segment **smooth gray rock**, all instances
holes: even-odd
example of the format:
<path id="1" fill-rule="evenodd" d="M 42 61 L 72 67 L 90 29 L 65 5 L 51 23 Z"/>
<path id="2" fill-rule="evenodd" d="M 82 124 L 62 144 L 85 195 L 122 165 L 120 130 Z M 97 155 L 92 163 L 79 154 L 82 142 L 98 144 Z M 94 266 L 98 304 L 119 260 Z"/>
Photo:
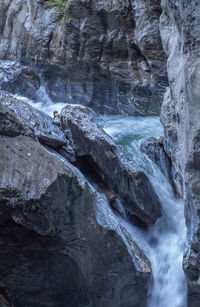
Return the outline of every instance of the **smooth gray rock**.
<path id="1" fill-rule="evenodd" d="M 114 140 L 104 132 L 102 128 L 96 123 L 91 112 L 88 108 L 78 105 L 68 105 L 61 110 L 61 126 L 63 130 L 70 129 L 76 149 L 77 156 L 81 162 L 87 165 L 87 168 L 93 170 L 100 177 L 97 181 L 101 182 L 116 193 L 121 199 L 125 207 L 133 220 L 133 221 L 139 219 L 146 225 L 150 225 L 154 223 L 159 216 L 161 216 L 161 207 L 159 201 L 147 176 L 140 170 L 139 170 L 134 162 L 130 160 L 123 148 L 116 144 Z"/>
<path id="2" fill-rule="evenodd" d="M 7 12 L 2 39 L 0 41 L 0 58 L 19 59 L 29 64 L 34 61 L 42 72 L 42 78 L 47 84 L 47 90 L 50 97 L 55 101 L 63 101 L 69 103 L 80 103 L 91 107 L 101 113 L 139 115 L 154 115 L 159 114 L 164 91 L 167 84 L 166 69 L 166 61 L 163 51 L 159 33 L 159 18 L 161 11 L 160 5 L 157 0 L 150 1 L 128 0 L 95 0 L 87 1 L 71 0 L 66 2 L 66 8 L 62 17 L 57 6 L 50 9 L 45 8 L 46 1 L 13 0 Z"/>
<path id="3" fill-rule="evenodd" d="M 53 150 L 49 150 L 41 144 L 38 140 L 22 130 L 18 130 L 18 134 L 10 136 L 6 134 L 0 136 L 1 149 L 0 154 L 0 224 L 1 228 L 0 237 L 0 272 L 1 280 L 10 294 L 11 303 L 17 307 L 25 306 L 76 307 L 86 306 L 91 307 L 96 306 L 125 307 L 129 306 L 142 307 L 146 304 L 147 295 L 151 269 L 147 260 L 141 253 L 128 234 L 124 232 L 124 241 L 116 232 L 115 226 L 105 229 L 97 223 L 96 212 L 101 212 L 104 206 L 108 207 L 108 212 L 112 213 L 104 197 L 96 192 L 80 172 Z M 13 113 L 13 127 L 21 127 L 22 117 Z M 8 107 L 3 106 L 4 113 L 10 115 L 12 113 Z M 5 131 L 5 122 L 0 122 L 0 131 Z M 24 130 L 29 132 L 30 128 L 25 125 Z M 41 117 L 41 122 L 43 119 L 42 114 L 38 113 Z M 104 220 L 109 220 L 107 215 Z M 124 229 L 120 228 L 121 234 Z M 10 122 L 7 127 L 10 129 Z"/>
<path id="4" fill-rule="evenodd" d="M 200 76 L 199 72 L 200 62 L 200 13 L 200 2 L 194 0 L 190 1 L 182 0 L 178 1 L 164 0 L 162 4 L 163 11 L 160 24 L 161 35 L 164 49 L 168 57 L 167 67 L 169 82 L 169 88 L 166 93 L 162 107 L 161 120 L 164 127 L 164 147 L 167 154 L 171 159 L 177 174 L 176 178 L 180 178 L 179 183 L 180 190 L 185 200 L 185 211 L 188 234 L 187 251 L 185 257 L 184 266 L 189 287 L 188 306 L 195 307 L 199 305 L 200 297 L 200 284 L 199 280 L 200 272 L 200 174 L 200 122 L 199 118 L 200 112 L 199 104 L 200 96 Z"/>
<path id="5" fill-rule="evenodd" d="M 52 118 L 48 115 L 35 109 L 25 102 L 15 98 L 13 96 L 6 93 L 0 93 L 0 103 L 7 107 L 14 112 L 14 114 L 24 120 L 29 127 L 34 131 L 35 136 L 37 136 L 40 141 L 49 146 L 55 148 L 66 144 L 67 140 L 64 134 L 57 125 L 53 124 Z"/>
<path id="6" fill-rule="evenodd" d="M 13 61 L 0 61 L 0 90 L 7 91 L 11 93 L 16 94 L 23 96 L 25 96 L 31 99 L 33 99 L 36 97 L 36 93 L 40 86 L 39 76 L 37 74 L 35 70 L 31 67 L 25 66 Z"/>
<path id="7" fill-rule="evenodd" d="M 14 113 L 14 112 L 6 107 L 1 103 L 0 104 L 0 135 L 10 136 L 16 136 L 21 134 L 23 135 L 27 135 L 31 136 L 31 134 L 34 138 L 34 134 L 32 130 L 30 129 L 29 128 L 26 123 L 23 119 L 19 119 Z"/>

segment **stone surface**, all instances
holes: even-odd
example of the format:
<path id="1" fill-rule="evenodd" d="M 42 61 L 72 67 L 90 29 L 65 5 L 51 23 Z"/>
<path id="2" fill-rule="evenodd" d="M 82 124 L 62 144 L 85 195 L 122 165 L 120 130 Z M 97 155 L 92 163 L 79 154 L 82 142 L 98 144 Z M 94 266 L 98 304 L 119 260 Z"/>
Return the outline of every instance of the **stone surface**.
<path id="1" fill-rule="evenodd" d="M 14 112 L 14 114 L 24 120 L 29 127 L 34 131 L 35 136 L 37 136 L 40 141 L 49 146 L 55 148 L 66 144 L 67 142 L 66 138 L 64 134 L 57 125 L 53 124 L 52 118 L 48 115 L 35 109 L 25 102 L 15 98 L 13 96 L 6 93 L 1 93 L 0 98 L 1 104 L 7 107 Z"/>
<path id="2" fill-rule="evenodd" d="M 0 3 L 0 18 L 1 16 L 0 21 L 0 39 L 2 35 L 4 30 L 4 26 L 6 21 L 6 13 L 8 9 L 10 4 L 10 0 L 2 0 Z"/>
<path id="3" fill-rule="evenodd" d="M 63 101 L 69 103 L 80 103 L 91 107 L 101 113 L 140 115 L 152 115 L 159 114 L 164 91 L 167 85 L 166 70 L 166 61 L 163 52 L 159 32 L 159 18 L 161 11 L 159 1 L 125 0 L 94 0 L 88 1 L 70 0 L 66 2 L 65 14 L 61 16 L 57 7 L 49 9 L 45 8 L 47 1 L 13 0 L 8 9 L 2 37 L 0 41 L 0 58 L 19 59 L 29 64 L 34 61 L 42 72 L 42 81 L 46 82 L 48 94 L 55 101 Z"/>
<path id="4" fill-rule="evenodd" d="M 167 67 L 170 88 L 166 92 L 164 101 L 162 106 L 161 119 L 164 129 L 164 147 L 174 166 L 179 182 L 180 189 L 185 200 L 185 210 L 188 233 L 188 243 L 184 266 L 186 274 L 189 288 L 188 303 L 189 307 L 195 307 L 199 305 L 200 297 L 200 207 L 200 125 L 199 117 L 200 113 L 199 105 L 200 93 L 199 79 L 200 56 L 200 2 L 195 0 L 190 1 L 182 0 L 178 1 L 164 0 L 162 4 L 163 11 L 160 26 L 163 45 L 168 57 Z"/>
<path id="5" fill-rule="evenodd" d="M 23 96 L 25 96 L 31 99 L 37 98 L 36 97 L 36 93 L 40 86 L 40 84 L 39 77 L 33 68 L 27 66 L 21 65 L 19 63 L 12 61 L 0 61 L 0 90 L 7 91 L 11 93 L 16 94 Z"/>
<path id="6" fill-rule="evenodd" d="M 138 218 L 147 225 L 153 224 L 160 215 L 161 217 L 161 207 L 159 201 L 147 176 L 142 171 L 138 169 L 134 161 L 131 161 L 121 146 L 117 145 L 113 139 L 105 133 L 101 127 L 96 123 L 91 112 L 88 108 L 78 105 L 68 105 L 61 110 L 61 125 L 63 130 L 70 129 L 76 149 L 77 156 L 87 167 L 86 172 L 89 167 L 94 170 L 98 176 L 97 181 L 105 185 L 114 191 L 121 199 L 128 212 L 131 216 L 133 220 Z"/>
<path id="7" fill-rule="evenodd" d="M 166 154 L 164 150 L 162 140 L 159 140 L 153 137 L 151 137 L 142 141 L 141 146 L 141 150 L 146 153 L 149 158 L 155 163 L 164 175 L 169 182 L 170 182 L 173 186 L 174 182 L 172 179 L 172 166 L 171 161 Z"/>
<path id="8" fill-rule="evenodd" d="M 0 101 L 0 115 L 5 114 L 5 121 L 0 121 L 0 140 L 1 144 L 0 159 L 0 224 L 1 228 L 0 237 L 0 269 L 1 281 L 9 292 L 11 303 L 2 305 L 7 306 L 12 303 L 15 307 L 28 306 L 65 306 L 76 307 L 89 306 L 112 307 L 145 306 L 151 270 L 148 262 L 128 235 L 119 227 L 118 235 L 114 223 L 105 229 L 97 223 L 96 212 L 100 212 L 103 218 L 103 207 L 106 207 L 114 222 L 114 216 L 105 198 L 94 190 L 78 169 L 73 166 L 54 151 L 43 146 L 33 134 L 34 130 L 25 124 L 22 129 L 23 116 L 17 114 Z M 2 293 L 0 288 L 0 301 L 4 300 Z M 42 117 L 40 121 L 44 120 L 43 114 L 37 113 Z M 14 134 L 7 131 L 17 131 Z M 8 129 L 4 128 L 8 122 Z M 108 220 L 107 214 L 104 220 Z"/>

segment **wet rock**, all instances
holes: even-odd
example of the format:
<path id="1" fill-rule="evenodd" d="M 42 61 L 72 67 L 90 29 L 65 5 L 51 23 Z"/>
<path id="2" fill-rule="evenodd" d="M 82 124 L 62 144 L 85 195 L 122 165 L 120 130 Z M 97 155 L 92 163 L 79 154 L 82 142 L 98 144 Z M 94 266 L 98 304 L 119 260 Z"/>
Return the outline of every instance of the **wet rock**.
<path id="1" fill-rule="evenodd" d="M 200 34 L 199 22 L 200 24 L 200 2 L 195 0 L 189 1 L 183 0 L 176 2 L 169 0 L 162 1 L 163 12 L 160 25 L 162 39 L 164 49 L 168 57 L 168 75 L 170 88 L 166 92 L 164 101 L 162 106 L 161 119 L 164 129 L 164 148 L 168 155 L 171 159 L 176 172 L 179 183 L 180 189 L 185 200 L 185 210 L 188 239 L 184 265 L 189 288 L 188 295 L 188 306 L 195 307 L 199 305 L 200 295 L 200 282 L 199 284 L 200 268 L 199 262 L 200 256 L 200 217 L 199 213 L 200 205 L 200 177 L 199 156 L 200 140 L 199 101 L 200 97 L 199 76 L 200 58 L 199 60 L 200 44 L 199 36 Z"/>
<path id="2" fill-rule="evenodd" d="M 25 96 L 31 99 L 35 99 L 36 93 L 39 88 L 40 84 L 39 77 L 33 68 L 19 64 L 19 63 L 12 61 L 0 61 L 0 89 L 14 94 L 18 94 L 22 96 Z"/>
<path id="3" fill-rule="evenodd" d="M 42 78 L 47 84 L 48 95 L 56 102 L 61 101 L 68 103 L 80 103 L 91 107 L 101 113 L 139 115 L 155 115 L 160 113 L 160 107 L 167 82 L 165 67 L 166 61 L 163 51 L 159 33 L 159 19 L 161 11 L 159 1 L 130 0 L 98 1 L 94 0 L 88 1 L 71 0 L 66 2 L 66 8 L 62 11 L 56 5 L 49 9 L 46 1 L 33 1 L 13 0 L 8 10 L 4 27 L 3 36 L 0 42 L 0 58 L 19 59 L 28 63 L 35 62 L 42 72 Z"/>
<path id="4" fill-rule="evenodd" d="M 140 219 L 144 224 L 149 225 L 153 224 L 160 215 L 161 217 L 161 209 L 159 201 L 147 176 L 142 171 L 138 169 L 134 162 L 129 159 L 122 147 L 118 146 L 112 138 L 106 134 L 103 130 L 95 121 L 91 112 L 88 108 L 78 105 L 68 105 L 61 110 L 61 124 L 63 130 L 70 129 L 76 149 L 76 153 L 80 161 L 84 161 L 84 164 L 100 177 L 98 182 L 102 182 L 117 194 L 119 195 L 127 209 L 128 214 L 130 214 L 133 220 Z"/>
<path id="5" fill-rule="evenodd" d="M 155 163 L 164 175 L 169 182 L 173 185 L 174 184 L 172 178 L 172 168 L 171 161 L 166 154 L 163 147 L 162 141 L 160 138 L 159 140 L 153 137 L 152 137 L 142 141 L 141 146 L 141 150 L 146 153 L 149 158 Z"/>
<path id="6" fill-rule="evenodd" d="M 68 306 L 72 307 L 93 306 L 105 306 L 118 307 L 133 306 L 141 307 L 145 305 L 151 269 L 148 262 L 132 240 L 118 225 L 104 197 L 96 192 L 78 170 L 54 151 L 45 147 L 35 138 L 30 135 L 24 135 L 24 130 L 20 128 L 16 135 L 0 135 L 1 150 L 0 155 L 0 224 L 1 228 L 0 237 L 0 270 L 1 280 L 10 294 L 12 304 L 17 307 L 26 306 Z M 12 113 L 9 106 L 3 106 L 4 114 L 13 114 L 14 129 L 22 125 L 22 116 Z M 97 223 L 96 212 L 98 212 L 98 221 L 113 219 L 112 223 L 104 228 Z M 6 131 L 5 124 L 0 121 L 0 131 Z M 36 113 L 41 116 L 40 122 L 45 120 L 41 113 Z M 105 215 L 103 208 L 107 210 Z"/>
<path id="7" fill-rule="evenodd" d="M 20 100 L 13 97 L 13 96 L 6 93 L 0 93 L 0 101 L 2 105 L 6 106 L 13 111 L 15 115 L 24 120 L 29 127 L 33 130 L 35 135 L 40 141 L 49 146 L 55 148 L 66 144 L 67 142 L 66 138 L 63 132 L 59 128 L 58 126 L 52 123 L 52 118 L 46 114 L 35 109 L 28 104 Z"/>

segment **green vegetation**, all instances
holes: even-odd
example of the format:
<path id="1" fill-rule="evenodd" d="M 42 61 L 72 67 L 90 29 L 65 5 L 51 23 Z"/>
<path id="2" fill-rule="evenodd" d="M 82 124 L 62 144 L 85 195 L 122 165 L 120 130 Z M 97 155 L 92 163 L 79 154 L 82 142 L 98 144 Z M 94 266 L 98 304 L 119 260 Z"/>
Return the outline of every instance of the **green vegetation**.
<path id="1" fill-rule="evenodd" d="M 58 8 L 59 12 L 59 17 L 60 21 L 64 16 L 65 14 L 66 2 L 68 1 L 64 0 L 51 0 L 47 1 L 44 5 L 45 10 L 46 9 L 50 9 L 56 7 Z"/>
<path id="2" fill-rule="evenodd" d="M 138 185 L 142 183 L 142 177 L 140 172 L 133 172 L 130 170 L 128 170 L 129 175 L 132 177 L 135 184 L 136 185 Z"/>

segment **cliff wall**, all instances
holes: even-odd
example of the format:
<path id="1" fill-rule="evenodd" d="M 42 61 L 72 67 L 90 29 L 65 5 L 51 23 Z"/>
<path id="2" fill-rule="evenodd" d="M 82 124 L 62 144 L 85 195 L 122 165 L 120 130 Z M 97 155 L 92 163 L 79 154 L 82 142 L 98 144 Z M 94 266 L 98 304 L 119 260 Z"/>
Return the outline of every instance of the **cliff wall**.
<path id="1" fill-rule="evenodd" d="M 162 4 L 163 11 L 161 19 L 160 27 L 164 50 L 168 56 L 167 67 L 169 82 L 169 87 L 166 93 L 161 112 L 161 120 L 164 127 L 164 147 L 166 152 L 171 159 L 174 167 L 173 178 L 179 192 L 185 198 L 185 211 L 188 234 L 188 244 L 186 252 L 184 264 L 189 287 L 189 307 L 198 306 L 200 297 L 200 225 L 199 221 L 200 215 L 200 122 L 199 118 L 200 110 L 199 106 L 200 96 L 200 85 L 199 81 L 200 73 L 200 14 L 200 5 L 199 1 L 189 1 L 181 0 L 177 1 L 165 0 Z"/>
<path id="2" fill-rule="evenodd" d="M 151 1 L 137 0 L 108 0 L 86 0 L 50 1 L 14 0 L 8 5 L 8 1 L 4 0 L 0 8 L 1 19 L 0 30 L 0 59 L 6 59 L 19 60 L 29 65 L 35 65 L 41 74 L 49 95 L 54 101 L 75 102 L 87 105 L 99 112 L 104 113 L 138 115 L 152 115 L 159 114 L 164 92 L 167 84 L 166 63 L 159 32 L 159 19 L 161 12 L 160 1 L 156 0 Z"/>

